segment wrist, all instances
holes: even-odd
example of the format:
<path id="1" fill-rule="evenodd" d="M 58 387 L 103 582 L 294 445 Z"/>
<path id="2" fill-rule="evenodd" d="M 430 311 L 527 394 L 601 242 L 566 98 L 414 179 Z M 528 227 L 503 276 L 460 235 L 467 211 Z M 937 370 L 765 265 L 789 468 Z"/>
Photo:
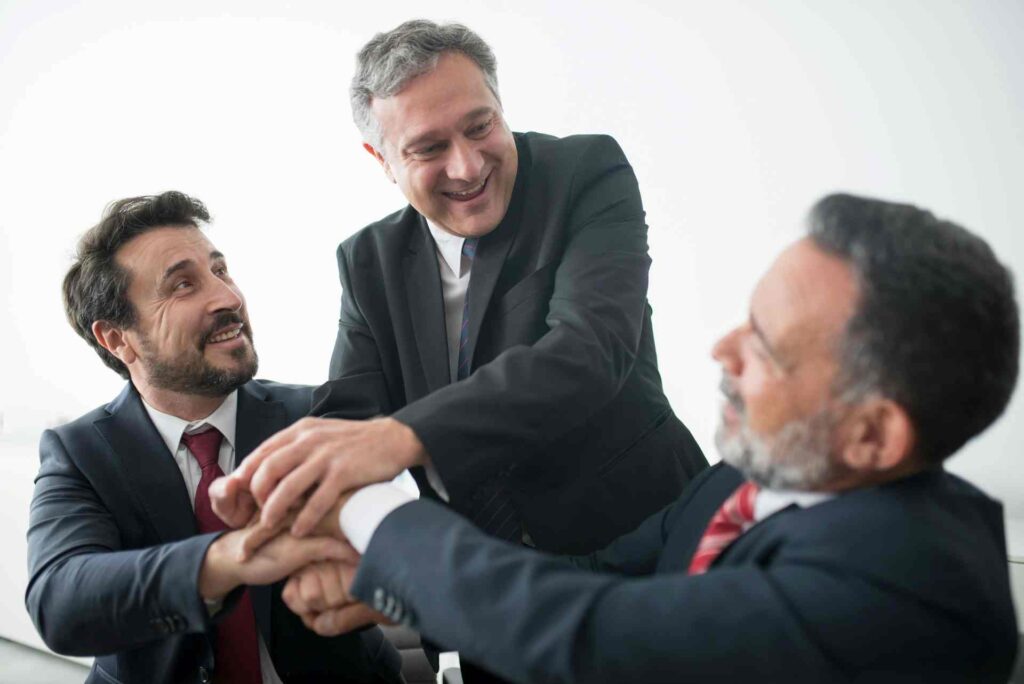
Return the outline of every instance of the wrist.
<path id="1" fill-rule="evenodd" d="M 387 418 L 393 425 L 399 436 L 401 447 L 398 452 L 402 469 L 407 469 L 414 466 L 426 465 L 429 461 L 429 457 L 423 444 L 411 427 L 393 418 Z"/>
<path id="2" fill-rule="evenodd" d="M 227 548 L 229 543 L 228 538 L 232 532 L 219 537 L 210 544 L 205 555 L 200 570 L 198 582 L 198 590 L 201 597 L 208 602 L 220 601 L 235 588 L 242 583 L 238 575 L 238 564 L 232 557 Z"/>

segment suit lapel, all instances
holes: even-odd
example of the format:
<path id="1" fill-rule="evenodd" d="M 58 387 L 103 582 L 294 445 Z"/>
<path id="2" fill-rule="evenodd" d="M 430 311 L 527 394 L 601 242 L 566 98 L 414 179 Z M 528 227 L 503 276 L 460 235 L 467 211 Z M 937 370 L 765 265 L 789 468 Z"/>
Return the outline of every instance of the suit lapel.
<path id="1" fill-rule="evenodd" d="M 467 296 L 469 303 L 469 319 L 467 343 L 465 352 L 470 362 L 470 369 L 474 368 L 473 359 L 483 321 L 508 252 L 516 237 L 522 217 L 522 203 L 526 190 L 530 157 L 525 143 L 517 134 L 516 141 L 518 160 L 518 171 L 508 209 L 500 224 L 490 233 L 480 238 L 473 263 Z"/>
<path id="2" fill-rule="evenodd" d="M 250 382 L 238 389 L 235 462 L 236 468 L 241 461 L 267 438 L 289 425 L 287 410 L 282 402 L 270 400 L 266 390 L 257 383 Z M 252 586 L 250 592 L 255 619 L 264 641 L 268 649 L 272 648 L 272 586 Z"/>
<path id="3" fill-rule="evenodd" d="M 123 472 L 139 508 L 146 512 L 157 537 L 164 543 L 176 541 L 198 534 L 198 530 L 187 489 L 177 464 L 149 417 L 136 390 L 130 383 L 114 402 L 108 406 L 109 416 L 96 422 L 94 426 L 109 445 Z"/>
<path id="4" fill-rule="evenodd" d="M 418 224 L 414 229 L 406 257 L 404 271 L 411 319 L 421 364 L 429 393 L 451 383 L 451 374 L 448 359 L 447 336 L 445 324 L 445 316 L 440 277 L 434 247 L 424 220 L 417 214 L 411 212 Z"/>

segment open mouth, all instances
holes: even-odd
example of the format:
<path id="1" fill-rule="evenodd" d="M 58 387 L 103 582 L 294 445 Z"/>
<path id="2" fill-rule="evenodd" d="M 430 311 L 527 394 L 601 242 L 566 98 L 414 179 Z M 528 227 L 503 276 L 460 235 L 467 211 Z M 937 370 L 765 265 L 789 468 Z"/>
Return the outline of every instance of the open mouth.
<path id="1" fill-rule="evenodd" d="M 210 335 L 206 340 L 208 344 L 214 344 L 226 342 L 237 338 L 241 335 L 244 325 L 240 323 L 238 324 L 234 324 L 227 328 Z"/>
<path id="2" fill-rule="evenodd" d="M 475 185 L 462 191 L 449 191 L 441 193 L 446 197 L 453 200 L 463 202 L 475 199 L 484 193 L 490 176 L 489 173 L 485 178 Z"/>

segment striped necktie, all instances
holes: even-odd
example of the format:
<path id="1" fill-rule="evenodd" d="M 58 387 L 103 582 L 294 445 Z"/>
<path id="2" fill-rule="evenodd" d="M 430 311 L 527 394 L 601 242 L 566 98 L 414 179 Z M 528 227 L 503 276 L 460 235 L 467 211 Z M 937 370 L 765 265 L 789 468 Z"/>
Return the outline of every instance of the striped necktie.
<path id="1" fill-rule="evenodd" d="M 504 472 L 499 474 L 478 487 L 473 499 L 468 503 L 466 514 L 478 527 L 489 534 L 507 540 L 520 541 L 522 537 L 522 530 L 518 515 L 507 492 L 502 485 Z M 460 335 L 457 374 L 457 380 L 463 380 L 470 375 L 470 359 L 467 347 L 470 315 L 469 303 L 470 298 L 467 290 L 463 313 Z M 462 253 L 471 264 L 476 255 L 478 238 L 469 238 L 464 241 Z"/>
<path id="2" fill-rule="evenodd" d="M 755 483 L 748 481 L 739 486 L 725 501 L 713 516 L 702 537 L 688 569 L 688 574 L 693 575 L 703 574 L 728 545 L 735 541 L 754 520 L 754 504 L 759 488 Z"/>

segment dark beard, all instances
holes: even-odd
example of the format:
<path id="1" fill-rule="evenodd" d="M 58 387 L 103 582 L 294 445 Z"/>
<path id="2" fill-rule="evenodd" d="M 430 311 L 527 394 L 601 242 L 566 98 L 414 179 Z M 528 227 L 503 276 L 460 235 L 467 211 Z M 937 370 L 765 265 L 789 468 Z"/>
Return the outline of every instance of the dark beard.
<path id="1" fill-rule="evenodd" d="M 234 314 L 226 314 L 218 318 L 203 338 L 197 353 L 182 354 L 179 358 L 171 360 L 149 356 L 143 359 L 150 384 L 158 388 L 185 394 L 208 397 L 224 397 L 253 378 L 258 370 L 258 358 L 256 354 L 249 325 L 245 323 L 241 334 L 249 340 L 250 346 L 237 348 L 230 353 L 234 359 L 249 361 L 236 369 L 223 369 L 215 367 L 206 360 L 202 353 L 206 345 L 205 341 L 212 332 L 233 323 L 241 323 L 241 318 Z M 148 338 L 141 340 L 144 348 L 151 349 Z"/>

